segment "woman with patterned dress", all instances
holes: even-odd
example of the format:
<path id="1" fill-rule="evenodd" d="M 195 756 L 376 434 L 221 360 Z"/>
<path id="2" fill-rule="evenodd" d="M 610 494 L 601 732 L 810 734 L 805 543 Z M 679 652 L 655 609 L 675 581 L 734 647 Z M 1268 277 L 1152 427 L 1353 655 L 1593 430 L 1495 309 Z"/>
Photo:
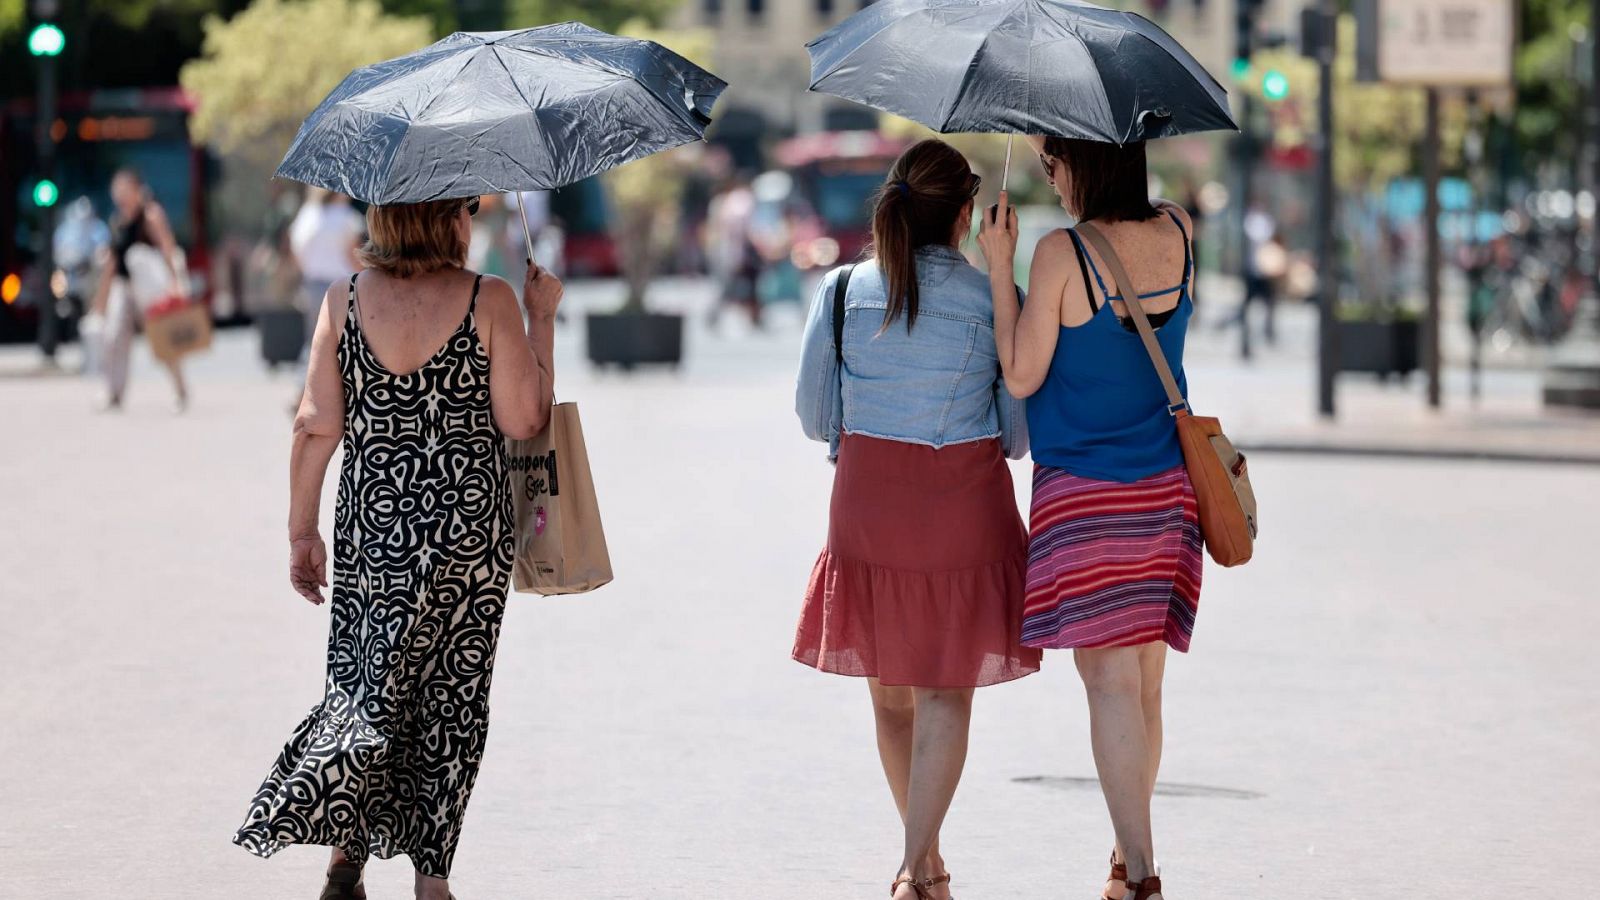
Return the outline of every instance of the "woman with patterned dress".
<path id="1" fill-rule="evenodd" d="M 1026 398 L 1034 468 L 1026 603 L 1021 639 L 1029 647 L 1072 649 L 1089 701 L 1092 747 L 1116 837 L 1104 898 L 1140 900 L 1163 897 L 1153 857 L 1150 806 L 1162 749 L 1161 690 L 1167 648 L 1188 651 L 1201 583 L 1201 541 L 1195 500 L 1162 384 L 1121 298 L 1100 277 L 1106 265 L 1073 228 L 1052 232 L 1039 240 L 1031 266 L 1027 304 L 1018 315 L 1010 276 L 1017 239 L 1017 221 L 1003 192 L 999 204 L 985 217 L 980 241 L 990 265 L 996 340 L 1006 384 L 1017 397 Z M 1048 178 L 1071 216 L 1101 232 L 1126 264 L 1160 345 L 1186 396 L 1182 366 L 1185 332 L 1192 314 L 1190 222 L 1183 208 L 1149 198 L 1144 147 L 1050 137 L 1032 139 Z"/>
<path id="2" fill-rule="evenodd" d="M 334 848 L 321 900 L 365 897 L 361 867 L 370 856 L 408 855 L 415 869 L 418 900 L 448 900 L 450 867 L 487 734 L 490 683 L 512 560 L 512 515 L 504 439 L 532 437 L 544 428 L 551 406 L 553 324 L 563 285 L 537 266 L 530 266 L 524 292 L 527 326 L 510 285 L 464 269 L 475 198 L 370 208 L 367 217 L 369 240 L 359 253 L 367 269 L 328 290 L 314 334 L 307 386 L 296 418 L 291 456 L 290 580 L 298 594 L 319 605 L 328 582 L 326 551 L 317 522 L 325 471 L 336 448 L 344 445 L 335 523 L 331 618 L 325 696 L 295 731 L 252 802 L 234 841 L 262 858 L 296 842 Z"/>
<path id="3" fill-rule="evenodd" d="M 805 333 L 796 404 L 807 437 L 828 443 L 836 463 L 827 541 L 814 566 L 796 634 L 793 658 L 822 671 L 866 678 L 874 709 L 878 751 L 904 829 L 904 854 L 890 890 L 895 900 L 949 900 L 949 881 L 939 842 L 940 830 L 964 766 L 974 687 L 1014 680 L 1038 670 L 1040 651 L 1020 646 L 1026 543 L 1006 457 L 1020 458 L 1028 448 L 1021 407 L 1004 389 L 996 361 L 987 280 L 957 249 L 969 232 L 980 181 L 959 151 L 936 139 L 909 148 L 895 163 L 874 202 L 873 259 L 834 271 L 822 280 Z"/>

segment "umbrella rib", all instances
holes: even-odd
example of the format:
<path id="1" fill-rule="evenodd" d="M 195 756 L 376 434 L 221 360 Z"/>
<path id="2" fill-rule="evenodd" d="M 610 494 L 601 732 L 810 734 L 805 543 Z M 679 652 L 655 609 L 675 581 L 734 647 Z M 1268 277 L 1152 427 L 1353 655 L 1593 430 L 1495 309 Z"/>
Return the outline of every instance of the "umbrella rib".
<path id="1" fill-rule="evenodd" d="M 858 41 L 853 49 L 839 60 L 825 72 L 820 74 L 813 78 L 808 86 L 808 91 L 816 91 L 817 85 L 833 75 L 847 62 L 851 59 L 872 40 L 903 20 L 892 19 L 885 22 L 879 29 L 868 36 Z"/>
<path id="2" fill-rule="evenodd" d="M 509 81 L 524 103 L 533 114 L 535 125 L 538 124 L 537 108 L 524 92 L 509 68 L 499 54 L 498 45 L 490 45 L 496 62 L 505 72 Z M 535 131 L 544 147 L 547 157 L 552 161 L 557 158 L 554 148 L 550 146 L 543 129 L 536 126 Z M 526 167 L 519 164 L 520 168 L 529 171 Z"/>
<path id="3" fill-rule="evenodd" d="M 968 64 L 967 68 L 952 100 L 949 109 L 937 130 L 941 133 L 946 133 L 950 123 L 959 107 L 960 102 L 967 90 L 978 67 L 979 61 L 989 43 L 986 36 L 979 44 Z"/>

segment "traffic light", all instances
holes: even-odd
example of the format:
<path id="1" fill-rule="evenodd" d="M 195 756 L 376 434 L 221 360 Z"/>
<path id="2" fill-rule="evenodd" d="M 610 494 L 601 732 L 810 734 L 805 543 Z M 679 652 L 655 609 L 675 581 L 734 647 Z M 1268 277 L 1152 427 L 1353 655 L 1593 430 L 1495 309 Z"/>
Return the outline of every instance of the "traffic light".
<path id="1" fill-rule="evenodd" d="M 1263 74 L 1261 86 L 1263 96 L 1269 101 L 1282 101 L 1290 94 L 1290 83 L 1288 78 L 1282 71 L 1275 69 L 1270 69 Z"/>
<path id="2" fill-rule="evenodd" d="M 59 55 L 64 49 L 66 41 L 64 33 L 58 26 L 50 22 L 41 22 L 31 31 L 28 38 L 28 49 L 32 56 L 39 57 L 54 57 Z"/>
<path id="3" fill-rule="evenodd" d="M 32 193 L 32 199 L 37 208 L 49 208 L 55 206 L 60 196 L 60 191 L 56 183 L 49 179 L 41 179 L 35 183 Z"/>
<path id="4" fill-rule="evenodd" d="M 1236 77 L 1241 78 L 1249 74 L 1250 63 L 1255 47 L 1255 36 L 1257 15 L 1263 0 L 1236 0 L 1235 11 L 1235 59 L 1233 65 L 1233 71 Z"/>

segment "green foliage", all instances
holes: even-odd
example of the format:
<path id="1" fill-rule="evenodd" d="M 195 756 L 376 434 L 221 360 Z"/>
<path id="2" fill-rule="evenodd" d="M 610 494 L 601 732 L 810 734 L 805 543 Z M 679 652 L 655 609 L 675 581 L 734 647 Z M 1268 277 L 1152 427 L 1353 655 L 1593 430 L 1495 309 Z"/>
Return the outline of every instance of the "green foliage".
<path id="1" fill-rule="evenodd" d="M 670 11 L 680 4 L 677 0 L 505 0 L 507 28 L 523 28 L 575 20 L 602 30 L 614 32 L 633 22 L 644 28 L 658 27 Z"/>
<path id="2" fill-rule="evenodd" d="M 618 244 L 619 260 L 628 288 L 626 310 L 642 311 L 648 283 L 679 234 L 678 223 L 686 172 L 700 149 L 695 145 L 634 161 L 604 174 L 604 178 L 615 211 L 614 236 Z M 696 64 L 706 67 L 712 51 L 712 34 L 701 30 L 662 31 L 636 20 L 625 25 L 619 32 L 629 37 L 655 41 Z"/>
<path id="3" fill-rule="evenodd" d="M 228 22 L 215 15 L 207 18 L 202 56 L 184 65 L 179 80 L 199 101 L 190 123 L 193 137 L 226 154 L 236 154 L 258 163 L 274 160 L 284 152 L 304 118 L 352 69 L 418 49 L 434 39 L 428 20 L 386 15 L 374 0 L 257 0 Z"/>
<path id="4" fill-rule="evenodd" d="M 1579 54 L 1585 51 L 1578 39 L 1586 32 L 1589 21 L 1587 0 L 1522 0 L 1519 4 L 1521 42 L 1515 60 L 1517 102 L 1513 125 L 1519 146 L 1531 161 L 1569 159 L 1577 149 L 1576 128 L 1583 127 L 1582 88 L 1576 75 L 1581 68 Z"/>

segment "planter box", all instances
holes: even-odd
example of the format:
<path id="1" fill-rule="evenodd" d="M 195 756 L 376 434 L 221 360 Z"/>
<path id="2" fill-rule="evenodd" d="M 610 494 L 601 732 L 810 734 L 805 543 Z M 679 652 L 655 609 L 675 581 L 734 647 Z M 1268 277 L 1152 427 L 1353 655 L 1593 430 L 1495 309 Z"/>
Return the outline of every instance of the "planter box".
<path id="1" fill-rule="evenodd" d="M 273 309 L 259 312 L 255 317 L 261 343 L 261 353 L 264 361 L 271 367 L 295 363 L 299 360 L 306 341 L 305 313 L 292 309 Z"/>
<path id="2" fill-rule="evenodd" d="M 1390 375 L 1407 375 L 1418 368 L 1420 363 L 1420 322 L 1413 320 L 1393 321 L 1342 321 L 1338 323 L 1339 359 L 1339 371 L 1375 373 L 1386 377 Z"/>
<path id="3" fill-rule="evenodd" d="M 663 364 L 675 366 L 681 364 L 684 326 L 682 315 L 672 314 L 638 313 L 590 314 L 586 316 L 587 350 L 589 359 L 598 366 L 614 365 L 628 371 L 641 364 Z"/>

